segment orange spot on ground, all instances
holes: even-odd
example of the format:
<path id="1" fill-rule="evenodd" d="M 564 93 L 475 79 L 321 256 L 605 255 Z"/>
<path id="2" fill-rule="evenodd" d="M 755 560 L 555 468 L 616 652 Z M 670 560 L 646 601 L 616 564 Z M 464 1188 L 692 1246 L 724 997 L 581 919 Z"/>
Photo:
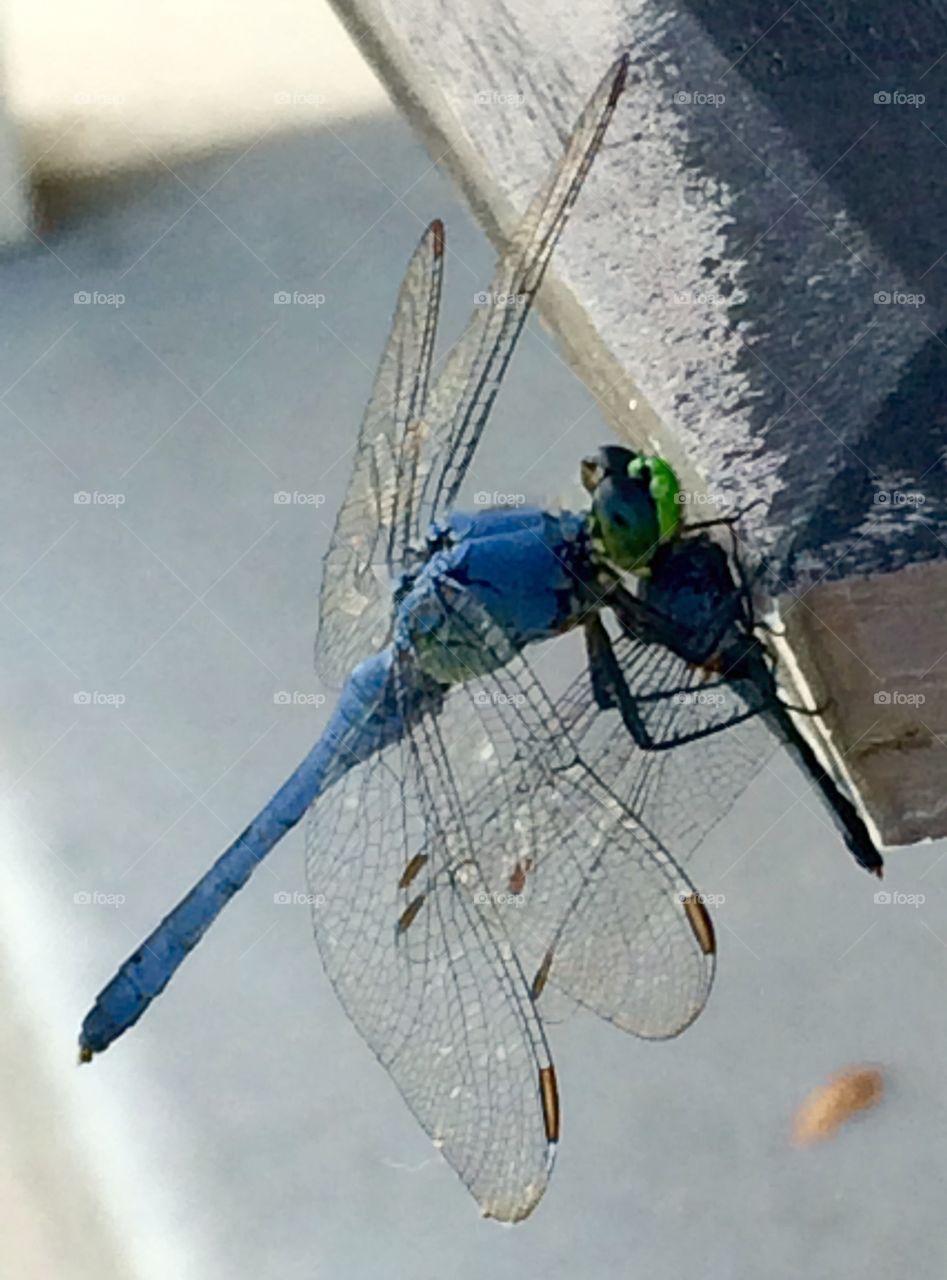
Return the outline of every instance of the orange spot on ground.
<path id="1" fill-rule="evenodd" d="M 802 1103 L 795 1114 L 792 1137 L 795 1145 L 808 1145 L 831 1138 L 842 1125 L 855 1115 L 876 1106 L 883 1099 L 884 1083 L 882 1072 L 876 1067 L 861 1066 L 847 1069 L 832 1076 L 827 1083 L 813 1090 Z"/>

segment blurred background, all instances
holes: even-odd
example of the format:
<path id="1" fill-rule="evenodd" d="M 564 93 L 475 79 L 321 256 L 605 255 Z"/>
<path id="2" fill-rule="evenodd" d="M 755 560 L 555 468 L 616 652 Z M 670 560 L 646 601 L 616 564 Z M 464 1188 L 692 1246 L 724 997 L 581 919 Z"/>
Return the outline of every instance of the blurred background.
<path id="1" fill-rule="evenodd" d="M 943 845 L 892 853 L 885 892 L 855 868 L 802 779 L 777 755 L 696 857 L 695 879 L 721 898 L 719 983 L 704 1017 L 677 1042 L 648 1046 L 584 1017 L 553 1030 L 563 1099 L 563 1144 L 553 1185 L 533 1218 L 512 1232 L 482 1222 L 334 1001 L 311 939 L 298 831 L 274 853 L 140 1025 L 92 1067 L 74 1068 L 79 1021 L 116 966 L 261 806 L 307 750 L 331 710 L 310 668 L 321 560 L 347 479 L 352 446 L 404 266 L 425 222 L 440 214 L 450 249 L 442 333 L 449 341 L 488 281 L 492 254 L 449 183 L 398 115 L 325 4 L 172 5 L 145 13 L 115 4 L 34 9 L 16 0 L 4 9 L 6 100 L 1 419 L 3 439 L 0 631 L 5 655 L 0 923 L 0 1275 L 43 1278 L 270 1277 L 610 1277 L 620 1272 L 720 1277 L 943 1275 L 947 932 Z M 594 403 L 537 320 L 531 321 L 476 465 L 475 489 L 576 503 L 576 461 L 604 435 Z M 888 1101 L 832 1143 L 800 1153 L 789 1145 L 793 1111 L 808 1090 L 848 1062 L 881 1063 Z"/>

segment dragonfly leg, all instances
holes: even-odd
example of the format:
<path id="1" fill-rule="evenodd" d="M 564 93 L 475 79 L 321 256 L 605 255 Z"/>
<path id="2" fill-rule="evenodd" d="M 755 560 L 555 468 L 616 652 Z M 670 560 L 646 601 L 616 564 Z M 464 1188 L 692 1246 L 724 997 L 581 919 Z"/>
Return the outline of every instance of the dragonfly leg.
<path id="1" fill-rule="evenodd" d="M 714 679 L 710 678 L 704 679 L 700 686 L 699 690 L 695 690 L 693 684 L 685 684 L 669 687 L 662 687 L 657 693 L 638 693 L 636 699 L 639 704 L 649 704 L 657 702 L 666 702 L 670 700 L 695 693 L 706 694 L 716 689 L 727 689 L 731 687 L 731 682 L 724 675 Z M 708 667 L 696 667 L 692 669 L 709 676 Z"/>
<path id="2" fill-rule="evenodd" d="M 752 510 L 763 503 L 763 499 L 759 498 L 740 508 L 733 514 L 716 518 L 712 520 L 688 523 L 685 531 L 689 533 L 693 530 L 714 527 L 726 526 L 732 529 L 741 520 Z"/>
<path id="3" fill-rule="evenodd" d="M 652 741 L 638 711 L 613 649 L 610 638 L 598 612 L 587 615 L 583 627 L 593 695 L 597 706 L 602 710 L 617 708 L 621 714 L 622 720 L 637 745 L 643 749 L 650 749 Z"/>
<path id="4" fill-rule="evenodd" d="M 601 602 L 611 608 L 624 632 L 644 644 L 656 644 L 668 648 L 689 660 L 687 656 L 679 653 L 680 635 L 672 620 L 652 605 L 636 597 L 616 580 L 609 583 L 605 597 Z M 699 657 L 694 657 L 695 664 L 699 663 Z"/>
<path id="5" fill-rule="evenodd" d="M 763 620 L 754 622 L 754 629 L 765 633 L 770 636 L 781 639 L 786 637 L 787 633 L 785 627 L 779 626 L 775 626 Z"/>
<path id="6" fill-rule="evenodd" d="M 644 750 L 657 751 L 674 750 L 686 744 L 716 735 L 748 720 L 756 718 L 760 713 L 759 708 L 747 709 L 724 720 L 683 734 L 679 734 L 665 741 L 656 741 L 645 728 L 644 732 L 647 742 L 637 742 Z"/>
<path id="7" fill-rule="evenodd" d="M 813 708 L 798 706 L 794 704 L 786 702 L 780 698 L 778 700 L 780 705 L 787 710 L 802 716 L 813 717 L 821 717 L 831 707 L 832 703 L 831 698 Z"/>
<path id="8" fill-rule="evenodd" d="M 626 728 L 639 748 L 646 751 L 660 751 L 673 749 L 690 742 L 714 735 L 759 714 L 759 707 L 749 708 L 720 722 L 678 735 L 666 741 L 657 740 L 648 729 L 638 709 L 638 701 L 631 692 L 614 652 L 610 638 L 598 615 L 590 615 L 583 624 L 593 695 L 597 705 L 601 710 L 618 709 Z M 682 689 L 665 693 L 661 700 L 667 702 L 676 695 L 694 692 Z"/>

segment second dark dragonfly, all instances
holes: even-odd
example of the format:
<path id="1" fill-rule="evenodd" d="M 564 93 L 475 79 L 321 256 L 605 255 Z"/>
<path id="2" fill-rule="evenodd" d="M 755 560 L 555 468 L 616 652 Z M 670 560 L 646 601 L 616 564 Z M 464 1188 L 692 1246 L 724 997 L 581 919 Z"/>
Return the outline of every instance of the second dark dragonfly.
<path id="1" fill-rule="evenodd" d="M 582 464 L 583 481 L 592 498 L 590 528 L 600 588 L 618 623 L 618 637 L 612 640 L 598 611 L 588 616 L 585 625 L 594 706 L 602 712 L 615 711 L 639 748 L 660 757 L 651 763 L 629 758 L 619 793 L 680 856 L 721 817 L 778 744 L 786 747 L 823 799 L 849 851 L 861 867 L 880 878 L 884 862 L 859 811 L 824 768 L 793 717 L 815 713 L 786 704 L 780 695 L 775 658 L 754 613 L 754 580 L 739 554 L 735 517 L 686 527 L 680 519 L 682 504 L 677 477 L 666 461 L 610 445 Z M 614 752 L 612 719 L 595 717 L 579 681 L 560 708 L 591 759 Z M 730 554 L 708 531 L 730 527 Z M 637 577 L 636 589 L 630 593 L 622 586 L 622 573 Z"/>

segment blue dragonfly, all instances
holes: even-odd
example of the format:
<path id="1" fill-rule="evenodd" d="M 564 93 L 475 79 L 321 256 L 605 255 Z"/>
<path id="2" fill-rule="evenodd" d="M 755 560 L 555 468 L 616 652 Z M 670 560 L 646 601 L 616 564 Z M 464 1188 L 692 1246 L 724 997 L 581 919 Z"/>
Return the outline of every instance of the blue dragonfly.
<path id="1" fill-rule="evenodd" d="M 544 1011 L 553 991 L 644 1038 L 678 1035 L 702 1011 L 711 987 L 715 960 L 714 928 L 701 898 L 660 842 L 608 783 L 625 764 L 617 755 L 592 768 L 527 661 L 526 649 L 582 625 L 602 607 L 586 515 L 526 508 L 458 513 L 453 507 L 544 272 L 619 102 L 629 65 L 624 56 L 614 64 L 589 101 L 553 174 L 532 203 L 499 259 L 487 306 L 478 306 L 433 383 L 431 377 L 445 244 L 441 222 L 430 224 L 409 264 L 358 441 L 350 483 L 324 564 L 315 665 L 323 679 L 342 688 L 327 727 L 306 758 L 253 821 L 118 970 L 82 1023 L 79 1058 L 88 1061 L 136 1023 L 220 913 L 278 841 L 309 813 L 306 862 L 315 936 L 327 974 L 349 1016 L 397 1085 L 417 1119 L 489 1217 L 515 1222 L 532 1212 L 547 1184 L 560 1131 L 560 1106 Z"/>

